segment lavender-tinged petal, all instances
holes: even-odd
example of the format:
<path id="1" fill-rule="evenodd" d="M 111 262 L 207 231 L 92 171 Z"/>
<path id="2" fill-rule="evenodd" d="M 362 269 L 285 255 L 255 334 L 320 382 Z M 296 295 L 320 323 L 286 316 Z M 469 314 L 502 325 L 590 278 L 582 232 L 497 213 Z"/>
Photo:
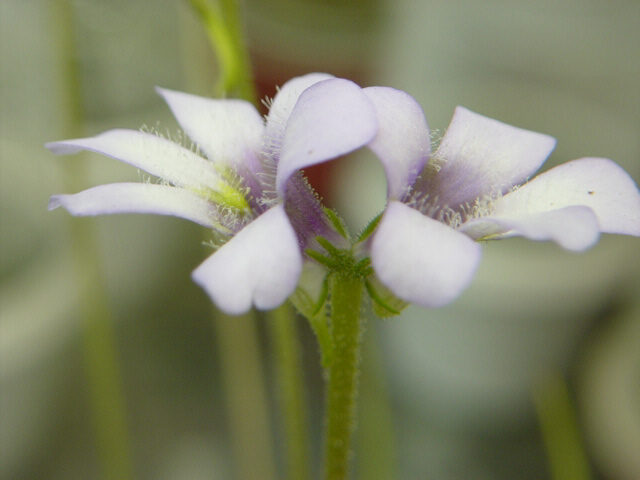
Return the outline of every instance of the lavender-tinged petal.
<path id="1" fill-rule="evenodd" d="M 127 163 L 178 186 L 186 186 L 199 189 L 209 189 L 217 191 L 221 188 L 221 181 L 211 163 L 187 149 L 171 141 L 152 134 L 138 131 L 121 129 L 113 129 L 94 137 L 59 141 L 46 144 L 47 148 L 56 154 L 73 154 L 83 150 L 87 150 L 105 155 Z"/>
<path id="2" fill-rule="evenodd" d="M 318 197 L 309 185 L 302 172 L 298 172 L 290 178 L 284 199 L 285 209 L 291 224 L 297 235 L 301 251 L 311 247 L 316 236 L 322 236 L 337 246 L 346 248 L 346 245 L 342 245 L 344 238 L 340 236 L 329 222 L 323 206 Z"/>
<path id="3" fill-rule="evenodd" d="M 429 130 L 422 110 L 418 103 L 409 95 L 402 91 L 387 87 L 370 87 L 363 90 L 373 104 L 376 110 L 379 127 L 378 133 L 369 146 L 377 155 L 383 163 L 387 179 L 387 194 L 390 199 L 401 199 L 413 183 L 425 164 L 430 152 L 430 141 Z"/>
<path id="4" fill-rule="evenodd" d="M 216 215 L 214 208 L 204 199 L 184 189 L 169 186 L 135 183 L 118 183 L 98 186 L 73 194 L 53 195 L 50 199 L 48 209 L 52 210 L 61 206 L 74 216 L 91 216 L 107 214 L 136 213 L 167 215 L 180 217 L 210 228 L 214 227 Z"/>
<path id="5" fill-rule="evenodd" d="M 276 186 L 279 194 L 283 196 L 286 182 L 295 171 L 348 153 L 369 143 L 377 133 L 378 125 L 374 108 L 372 103 L 363 92 L 361 88 L 351 81 L 340 79 L 330 79 L 315 84 L 302 93 L 289 117 L 284 136 L 276 180 Z"/>
<path id="6" fill-rule="evenodd" d="M 471 282 L 481 257 L 481 247 L 468 237 L 437 221 L 423 215 L 417 211 L 397 201 L 391 201 L 388 206 L 378 226 L 371 243 L 371 255 L 373 267 L 379 279 L 399 298 L 426 307 L 440 307 L 454 300 Z"/>
<path id="7" fill-rule="evenodd" d="M 311 86 L 321 81 L 334 78 L 332 75 L 324 73 L 311 73 L 306 75 L 293 78 L 288 81 L 279 89 L 270 106 L 267 118 L 264 139 L 264 143 L 267 154 L 275 155 L 279 151 L 287 122 L 290 115 L 298 99 L 302 92 Z"/>
<path id="8" fill-rule="evenodd" d="M 442 206 L 446 205 L 454 209 L 466 203 L 472 203 L 477 198 L 487 194 L 504 193 L 514 185 L 522 183 L 541 166 L 555 146 L 555 139 L 546 135 L 514 127 L 472 112 L 462 107 L 457 107 L 451 122 L 434 156 L 435 161 L 439 167 L 438 173 L 427 177 L 421 188 L 438 199 L 438 203 Z"/>
<path id="9" fill-rule="evenodd" d="M 253 304 L 259 309 L 272 309 L 283 303 L 294 290 L 302 269 L 302 258 L 298 245 L 296 235 L 287 218 L 283 206 L 280 204 L 267 211 L 244 228 L 193 271 L 192 276 L 195 282 L 203 288 L 220 309 L 229 314 L 240 314 L 249 310 Z"/>
<path id="10" fill-rule="evenodd" d="M 157 88 L 158 93 L 164 98 L 178 122 L 187 134 L 207 156 L 212 162 L 219 162 L 234 166 L 247 166 L 252 172 L 259 168 L 257 154 L 261 151 L 264 123 L 261 116 L 251 103 L 242 100 L 230 99 L 211 99 L 172 90 Z"/>
<path id="11" fill-rule="evenodd" d="M 495 215 L 511 216 L 537 213 L 573 205 L 582 205 L 590 207 L 595 213 L 601 232 L 640 236 L 640 193 L 633 179 L 619 166 L 611 160 L 602 158 L 584 158 L 560 165 L 538 176 L 522 187 L 506 195 L 495 204 Z"/>
<path id="12" fill-rule="evenodd" d="M 592 209 L 586 206 L 571 206 L 545 212 L 511 217 L 507 216 L 490 216 L 468 222 L 461 227 L 461 231 L 477 239 L 494 239 L 519 236 L 538 241 L 553 241 L 568 250 L 577 251 L 583 251 L 593 246 L 598 241 L 600 229 L 596 215 Z"/>

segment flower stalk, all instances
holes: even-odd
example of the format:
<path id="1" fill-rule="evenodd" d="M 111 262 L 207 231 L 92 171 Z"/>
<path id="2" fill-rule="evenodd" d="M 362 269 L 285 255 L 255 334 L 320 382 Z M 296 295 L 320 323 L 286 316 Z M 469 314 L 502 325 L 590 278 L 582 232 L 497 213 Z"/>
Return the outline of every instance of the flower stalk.
<path id="1" fill-rule="evenodd" d="M 326 401 L 325 476 L 326 480 L 342 480 L 347 478 L 351 453 L 351 441 L 355 427 L 356 405 L 361 343 L 364 323 L 361 315 L 363 286 L 362 278 L 350 272 L 340 272 L 330 275 L 331 331 L 333 341 L 333 350 L 331 363 L 327 371 L 326 388 Z"/>

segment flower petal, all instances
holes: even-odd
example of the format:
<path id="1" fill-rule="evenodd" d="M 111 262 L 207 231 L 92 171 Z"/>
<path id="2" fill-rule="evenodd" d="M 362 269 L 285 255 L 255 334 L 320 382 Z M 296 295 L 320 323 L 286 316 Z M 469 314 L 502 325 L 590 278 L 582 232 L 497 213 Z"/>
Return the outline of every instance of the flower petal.
<path id="1" fill-rule="evenodd" d="M 394 199 L 400 199 L 408 190 L 426 163 L 430 150 L 430 141 L 429 130 L 421 107 L 411 96 L 402 91 L 387 87 L 370 87 L 362 90 L 372 102 L 376 110 L 379 127 L 378 133 L 369 146 L 377 155 L 383 163 L 387 179 L 387 189 L 388 197 Z"/>
<path id="2" fill-rule="evenodd" d="M 495 203 L 495 216 L 512 216 L 537 213 L 573 205 L 582 205 L 590 207 L 595 213 L 602 232 L 640 236 L 640 193 L 632 178 L 619 166 L 611 160 L 602 158 L 584 158 L 560 165 L 538 176 L 520 188 L 506 195 Z"/>
<path id="3" fill-rule="evenodd" d="M 288 220 L 281 203 L 264 213 L 244 228 L 234 237 L 194 270 L 192 274 L 193 280 L 203 288 L 220 309 L 230 314 L 240 314 L 249 310 L 253 304 L 259 309 L 272 309 L 283 303 L 294 290 L 302 269 L 302 258 L 295 233 Z"/>
<path id="4" fill-rule="evenodd" d="M 407 301 L 426 307 L 439 307 L 451 302 L 469 285 L 481 258 L 481 247 L 468 237 L 433 219 L 397 201 L 390 201 L 372 240 L 371 253 L 373 267 L 380 280 L 397 296 Z"/>
<path id="5" fill-rule="evenodd" d="M 223 186 L 211 163 L 192 152 L 171 141 L 149 133 L 123 129 L 114 129 L 93 137 L 60 141 L 44 145 L 55 154 L 73 154 L 83 150 L 87 150 L 108 156 L 132 165 L 160 178 L 179 186 L 187 186 L 199 189 L 205 188 L 217 191 Z"/>
<path id="6" fill-rule="evenodd" d="M 351 81 L 340 79 L 331 79 L 314 84 L 302 93 L 289 117 L 284 136 L 276 180 L 277 191 L 283 196 L 285 183 L 295 171 L 339 156 L 350 152 L 369 143 L 376 136 L 378 126 L 374 107 L 361 88 Z"/>
<path id="7" fill-rule="evenodd" d="M 532 240 L 541 241 L 551 240 L 568 250 L 577 251 L 583 251 L 593 246 L 598 240 L 600 231 L 597 218 L 593 210 L 586 206 L 571 206 L 545 212 L 511 217 L 507 216 L 491 216 L 482 218 L 465 223 L 460 230 L 476 239 L 491 239 L 504 238 L 519 235 Z"/>
<path id="8" fill-rule="evenodd" d="M 439 204 L 455 209 L 466 203 L 472 203 L 479 197 L 490 194 L 503 193 L 513 186 L 522 182 L 540 167 L 555 146 L 555 139 L 546 135 L 514 127 L 472 112 L 462 107 L 457 107 L 451 122 L 434 156 L 439 168 L 438 173 L 425 179 L 425 185 L 420 187 L 438 199 Z"/>
<path id="9" fill-rule="evenodd" d="M 133 213 L 146 213 L 181 217 L 210 228 L 215 225 L 215 210 L 206 200 L 184 189 L 169 186 L 135 183 L 118 183 L 98 186 L 75 194 L 64 195 L 53 195 L 50 199 L 48 209 L 52 210 L 61 206 L 74 216 L 90 216 L 106 214 Z"/>
<path id="10" fill-rule="evenodd" d="M 285 128 L 290 115 L 301 93 L 308 88 L 318 82 L 329 79 L 334 78 L 332 75 L 324 73 L 311 73 L 306 75 L 293 78 L 288 81 L 279 89 L 270 106 L 266 123 L 264 143 L 268 154 L 273 154 L 279 152 L 284 134 Z"/>
<path id="11" fill-rule="evenodd" d="M 264 129 L 264 123 L 261 116 L 251 103 L 242 100 L 230 99 L 211 99 L 172 90 L 157 88 L 157 92 L 164 98 L 177 120 L 187 134 L 207 156 L 212 162 L 222 162 L 232 165 L 248 165 L 254 172 L 257 167 L 257 155 L 262 147 L 262 137 Z"/>

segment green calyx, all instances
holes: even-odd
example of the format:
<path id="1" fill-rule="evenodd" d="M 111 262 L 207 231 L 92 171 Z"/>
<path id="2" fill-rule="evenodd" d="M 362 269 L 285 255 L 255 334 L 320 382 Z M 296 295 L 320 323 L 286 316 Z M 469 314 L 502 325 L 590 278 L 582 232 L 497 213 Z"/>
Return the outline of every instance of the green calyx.
<path id="1" fill-rule="evenodd" d="M 325 251 L 324 253 L 311 249 L 307 249 L 305 253 L 314 260 L 324 265 L 329 269 L 330 273 L 336 273 L 348 277 L 364 279 L 373 273 L 370 263 L 370 259 L 367 257 L 360 259 L 356 258 L 352 248 L 344 249 L 336 247 L 328 240 L 322 236 L 318 236 L 315 240 Z"/>

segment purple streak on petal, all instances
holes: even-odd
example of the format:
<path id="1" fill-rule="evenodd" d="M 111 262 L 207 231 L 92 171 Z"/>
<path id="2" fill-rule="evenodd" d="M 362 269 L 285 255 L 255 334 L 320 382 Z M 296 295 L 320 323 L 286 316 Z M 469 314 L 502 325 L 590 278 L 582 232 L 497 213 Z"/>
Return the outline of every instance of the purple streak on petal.
<path id="1" fill-rule="evenodd" d="M 514 127 L 475 113 L 461 107 L 457 107 L 451 122 L 434 156 L 439 168 L 438 173 L 424 176 L 420 182 L 419 189 L 437 199 L 441 207 L 448 206 L 455 210 L 466 203 L 472 204 L 477 198 L 486 195 L 506 192 L 514 185 L 520 184 L 540 167 L 555 146 L 555 139 L 546 135 Z"/>
<path id="2" fill-rule="evenodd" d="M 284 200 L 285 209 L 291 223 L 297 235 L 300 248 L 302 252 L 314 242 L 316 236 L 323 236 L 335 245 L 341 245 L 344 239 L 338 234 L 335 231 L 328 221 L 322 205 L 312 188 L 300 172 L 296 172 L 289 180 Z"/>
<path id="3" fill-rule="evenodd" d="M 302 268 L 302 257 L 297 244 L 297 238 L 287 218 L 282 205 L 276 205 L 249 224 L 193 271 L 192 276 L 195 282 L 202 287 L 221 310 L 234 315 L 245 313 L 254 305 L 259 309 L 272 309 L 283 303 L 296 287 Z"/>
<path id="4" fill-rule="evenodd" d="M 633 179 L 619 166 L 611 160 L 602 158 L 584 158 L 560 165 L 538 176 L 528 183 L 515 191 L 504 196 L 495 206 L 497 215 L 507 215 L 512 216 L 538 213 L 573 205 L 582 205 L 590 207 L 596 214 L 601 232 L 640 236 L 640 193 Z"/>
<path id="5" fill-rule="evenodd" d="M 371 244 L 372 265 L 379 279 L 399 298 L 426 307 L 439 307 L 449 303 L 459 296 L 472 280 L 481 257 L 481 247 L 468 237 L 437 221 L 423 215 L 419 212 L 397 201 L 391 201 L 388 206 L 375 232 Z"/>
<path id="6" fill-rule="evenodd" d="M 56 154 L 71 154 L 86 150 L 106 155 L 134 166 L 176 185 L 217 190 L 220 184 L 220 179 L 210 162 L 177 144 L 171 141 L 152 134 L 132 130 L 114 129 L 93 137 L 48 143 L 46 147 Z"/>
<path id="7" fill-rule="evenodd" d="M 429 130 L 422 110 L 418 103 L 409 95 L 402 91 L 387 87 L 370 87 L 363 90 L 373 104 L 376 110 L 379 127 L 378 133 L 369 146 L 377 155 L 383 163 L 387 179 L 387 194 L 390 199 L 402 199 L 406 194 L 423 168 L 428 158 L 430 150 L 430 141 Z"/>
<path id="8" fill-rule="evenodd" d="M 480 239 L 485 236 L 491 239 L 504 238 L 514 236 L 522 236 L 529 239 L 539 241 L 553 241 L 567 250 L 578 251 L 586 250 L 597 243 L 599 236 L 599 227 L 597 218 L 593 210 L 586 206 L 571 206 L 539 213 L 514 216 L 489 216 L 468 222 L 459 229 L 473 238 Z"/>
<path id="9" fill-rule="evenodd" d="M 207 227 L 211 228 L 215 226 L 216 212 L 215 207 L 202 198 L 184 189 L 167 186 L 136 183 L 117 183 L 94 187 L 75 194 L 63 195 L 55 195 L 50 198 L 48 209 L 52 210 L 61 206 L 74 216 L 91 216 L 107 214 L 138 213 L 166 215 L 181 217 Z"/>
<path id="10" fill-rule="evenodd" d="M 377 133 L 378 126 L 375 110 L 372 103 L 363 92 L 361 88 L 351 81 L 340 79 L 330 79 L 315 84 L 304 91 L 300 96 L 289 118 L 285 131 L 280 159 L 277 172 L 276 185 L 279 194 L 283 196 L 286 183 L 290 176 L 297 170 L 329 160 L 348 153 L 369 143 Z"/>

